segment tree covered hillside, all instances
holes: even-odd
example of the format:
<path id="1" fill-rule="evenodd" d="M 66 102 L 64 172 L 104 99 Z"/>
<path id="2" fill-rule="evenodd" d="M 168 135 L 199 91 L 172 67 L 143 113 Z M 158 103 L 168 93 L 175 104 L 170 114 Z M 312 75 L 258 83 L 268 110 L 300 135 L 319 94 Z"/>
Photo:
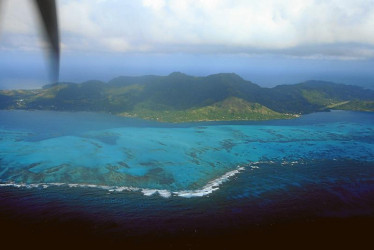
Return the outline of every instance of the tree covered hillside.
<path id="1" fill-rule="evenodd" d="M 0 91 L 0 109 L 24 109 L 109 112 L 120 115 L 175 122 L 214 120 L 258 120 L 284 118 L 290 118 L 302 114 L 329 109 L 340 109 L 370 111 L 374 111 L 374 90 L 364 89 L 360 87 L 319 81 L 310 81 L 293 85 L 282 85 L 272 88 L 263 88 L 232 73 L 224 73 L 211 75 L 204 77 L 195 77 L 176 72 L 166 76 L 160 76 L 118 77 L 106 83 L 99 81 L 88 81 L 80 84 L 63 82 L 47 85 L 41 89 L 29 90 L 6 90 Z"/>

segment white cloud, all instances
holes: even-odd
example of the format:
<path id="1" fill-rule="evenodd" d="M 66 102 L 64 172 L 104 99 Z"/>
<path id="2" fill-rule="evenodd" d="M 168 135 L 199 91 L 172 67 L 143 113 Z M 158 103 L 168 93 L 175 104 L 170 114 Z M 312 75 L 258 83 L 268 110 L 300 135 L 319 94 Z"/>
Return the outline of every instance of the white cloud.
<path id="1" fill-rule="evenodd" d="M 321 55 L 339 57 L 339 52 L 344 58 L 351 52 L 351 57 L 372 58 L 373 54 L 371 49 L 361 49 L 361 45 L 374 46 L 374 0 L 260 0 L 146 0 L 140 1 L 124 0 L 120 1 L 112 0 L 58 0 L 62 42 L 66 50 L 106 51 L 121 52 L 144 51 L 165 53 L 170 52 L 191 52 L 201 53 L 210 52 L 243 53 L 251 52 L 262 53 L 281 53 L 297 55 L 301 48 L 305 48 L 304 56 Z M 22 0 L 12 0 L 3 9 L 6 13 L 3 31 L 3 37 L 21 33 L 26 34 L 35 28 L 30 23 L 31 11 L 26 11 L 30 6 L 23 6 L 22 15 L 15 13 L 14 3 L 21 5 Z M 347 44 L 351 46 L 344 46 L 345 50 L 319 51 L 309 48 L 333 44 Z"/>
<path id="2" fill-rule="evenodd" d="M 101 35 L 101 24 L 95 20 L 95 14 L 98 10 L 93 7 L 95 6 L 87 4 L 83 1 L 68 1 L 64 4 L 60 4 L 59 9 L 59 19 L 60 23 L 63 33 L 71 33 L 75 35 L 82 36 L 86 36 L 88 37 L 93 36 L 97 36 Z"/>
<path id="3" fill-rule="evenodd" d="M 37 15 L 35 15 L 34 7 L 31 1 L 16 0 L 6 1 L 1 1 L 2 5 L 0 11 L 1 11 L 0 16 L 0 24 L 1 32 L 13 33 L 18 34 L 33 34 L 37 33 L 38 23 Z"/>
<path id="4" fill-rule="evenodd" d="M 124 52 L 131 51 L 131 46 L 127 43 L 125 39 L 117 38 L 107 38 L 103 39 L 103 45 L 104 45 L 109 49 L 119 52 Z"/>
<path id="5" fill-rule="evenodd" d="M 142 2 L 144 7 L 148 7 L 152 8 L 156 10 L 158 10 L 162 9 L 165 5 L 165 1 L 163 0 L 143 0 L 143 2 Z"/>

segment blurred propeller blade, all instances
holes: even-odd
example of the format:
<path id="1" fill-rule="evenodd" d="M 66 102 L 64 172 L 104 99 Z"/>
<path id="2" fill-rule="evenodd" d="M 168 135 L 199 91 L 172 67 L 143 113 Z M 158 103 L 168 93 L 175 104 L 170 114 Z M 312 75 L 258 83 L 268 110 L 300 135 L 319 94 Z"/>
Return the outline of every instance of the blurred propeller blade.
<path id="1" fill-rule="evenodd" d="M 49 43 L 50 47 L 49 51 L 51 76 L 53 82 L 57 82 L 59 78 L 60 49 L 60 44 L 58 24 L 57 16 L 56 1 L 54 0 L 34 0 L 37 6 L 40 13 L 42 23 L 43 23 L 46 39 Z"/>

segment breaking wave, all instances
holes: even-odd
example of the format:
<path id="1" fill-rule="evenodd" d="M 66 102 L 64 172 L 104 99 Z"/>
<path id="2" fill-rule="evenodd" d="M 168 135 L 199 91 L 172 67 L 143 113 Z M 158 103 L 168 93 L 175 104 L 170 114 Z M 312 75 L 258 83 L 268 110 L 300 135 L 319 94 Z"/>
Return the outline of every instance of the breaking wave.
<path id="1" fill-rule="evenodd" d="M 0 187 L 6 187 L 29 188 L 46 188 L 54 186 L 62 186 L 72 188 L 99 188 L 105 190 L 109 192 L 121 192 L 125 191 L 136 192 L 140 192 L 146 196 L 150 196 L 158 194 L 160 196 L 166 198 L 173 196 L 184 197 L 184 198 L 201 197 L 206 196 L 210 194 L 219 189 L 219 186 L 230 179 L 232 177 L 242 172 L 245 168 L 241 166 L 236 166 L 238 167 L 234 170 L 227 172 L 223 175 L 209 182 L 204 186 L 200 189 L 190 190 L 172 191 L 164 189 L 153 189 L 141 188 L 129 186 L 112 186 L 89 184 L 67 183 L 36 183 L 32 184 L 20 183 L 8 182 L 4 183 L 0 183 Z"/>

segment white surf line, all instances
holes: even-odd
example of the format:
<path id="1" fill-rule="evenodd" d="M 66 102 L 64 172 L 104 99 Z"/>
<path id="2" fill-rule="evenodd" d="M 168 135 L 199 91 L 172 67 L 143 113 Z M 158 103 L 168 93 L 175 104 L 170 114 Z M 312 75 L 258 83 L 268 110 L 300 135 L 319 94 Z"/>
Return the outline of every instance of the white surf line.
<path id="1" fill-rule="evenodd" d="M 167 190 L 150 189 L 142 189 L 141 192 L 146 196 L 150 196 L 155 194 L 158 193 L 161 197 L 168 198 L 173 195 L 172 194 L 171 191 Z"/>
<path id="2" fill-rule="evenodd" d="M 219 186 L 230 179 L 232 177 L 238 174 L 246 168 L 238 166 L 235 170 L 230 171 L 219 177 L 207 183 L 203 188 L 194 190 L 171 191 L 164 189 L 154 189 L 140 188 L 129 186 L 111 186 L 91 184 L 65 183 L 37 183 L 33 184 L 19 183 L 10 182 L 6 183 L 0 183 L 0 187 L 35 188 L 47 188 L 53 186 L 66 186 L 72 188 L 98 188 L 106 190 L 110 192 L 136 191 L 140 191 L 143 195 L 147 196 L 151 196 L 157 194 L 164 198 L 168 198 L 172 196 L 177 196 L 187 198 L 198 197 L 202 197 L 210 194 L 219 189 Z"/>
<path id="3" fill-rule="evenodd" d="M 173 192 L 174 195 L 187 198 L 198 197 L 202 197 L 210 194 L 219 189 L 219 186 L 223 183 L 227 181 L 232 177 L 236 175 L 245 169 L 244 167 L 238 166 L 237 169 L 230 171 L 226 173 L 220 177 L 209 182 L 201 189 L 193 190 L 189 190 L 179 191 Z"/>

